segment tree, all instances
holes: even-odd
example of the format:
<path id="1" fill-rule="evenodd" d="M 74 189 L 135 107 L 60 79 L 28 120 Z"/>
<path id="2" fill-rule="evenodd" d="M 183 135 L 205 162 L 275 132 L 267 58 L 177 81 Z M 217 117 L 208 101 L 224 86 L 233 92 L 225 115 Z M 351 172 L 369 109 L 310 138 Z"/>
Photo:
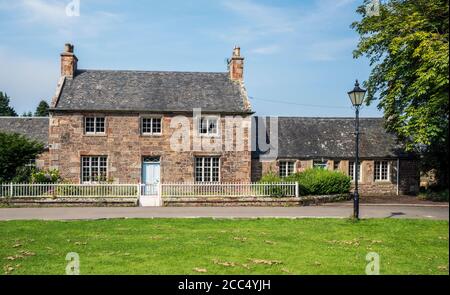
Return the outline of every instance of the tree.
<path id="1" fill-rule="evenodd" d="M 48 103 L 44 100 L 41 100 L 34 114 L 34 116 L 39 117 L 45 117 L 49 116 L 49 107 Z"/>
<path id="2" fill-rule="evenodd" d="M 32 117 L 33 115 L 31 111 L 27 111 L 29 112 L 23 112 L 21 116 L 24 117 Z"/>
<path id="3" fill-rule="evenodd" d="M 7 94 L 0 91 L 0 116 L 17 116 L 17 114 L 14 109 L 10 106 L 9 107 L 10 97 L 7 96 Z"/>
<path id="4" fill-rule="evenodd" d="M 25 166 L 34 160 L 43 150 L 43 144 L 27 138 L 22 135 L 14 133 L 0 133 L 0 182 L 9 182 L 14 178 L 16 174 L 23 170 Z"/>
<path id="5" fill-rule="evenodd" d="M 448 159 L 447 154 L 448 148 L 449 90 L 449 0 L 390 0 L 380 4 L 378 14 L 371 11 L 366 11 L 366 6 L 373 1 L 365 0 L 364 5 L 360 6 L 356 11 L 363 16 L 360 21 L 355 22 L 351 25 L 360 35 L 360 41 L 354 53 L 355 59 L 364 56 L 369 58 L 372 69 L 370 76 L 364 85 L 368 90 L 367 105 L 378 99 L 378 107 L 383 110 L 387 129 L 396 133 L 406 144 L 407 150 L 420 152 L 423 156 L 424 169 L 437 168 L 438 176 L 443 185 L 448 185 Z"/>

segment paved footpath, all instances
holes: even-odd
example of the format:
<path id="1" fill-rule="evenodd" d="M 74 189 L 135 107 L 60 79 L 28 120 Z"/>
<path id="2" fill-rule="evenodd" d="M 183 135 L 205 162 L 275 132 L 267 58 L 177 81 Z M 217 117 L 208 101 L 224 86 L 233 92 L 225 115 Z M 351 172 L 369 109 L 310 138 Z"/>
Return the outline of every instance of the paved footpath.
<path id="1" fill-rule="evenodd" d="M 70 207 L 48 208 L 0 208 L 0 220 L 29 220 L 33 219 L 48 220 L 66 220 L 89 219 L 122 218 L 193 218 L 202 217 L 225 218 L 344 218 L 352 216 L 352 205 L 348 203 L 339 203 L 320 206 L 296 207 L 107 207 Z M 362 218 L 414 218 L 444 220 L 449 220 L 449 205 L 401 205 L 365 204 L 361 205 L 360 213 Z"/>

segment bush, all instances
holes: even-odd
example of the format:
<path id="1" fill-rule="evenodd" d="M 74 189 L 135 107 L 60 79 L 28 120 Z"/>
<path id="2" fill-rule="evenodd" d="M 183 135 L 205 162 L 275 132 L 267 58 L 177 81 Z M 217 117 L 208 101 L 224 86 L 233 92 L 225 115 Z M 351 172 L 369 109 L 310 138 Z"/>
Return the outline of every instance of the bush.
<path id="1" fill-rule="evenodd" d="M 260 181 L 258 182 L 263 184 L 266 183 L 272 183 L 291 182 L 289 181 L 288 181 L 284 178 L 282 178 L 274 172 L 270 171 L 270 172 L 262 176 Z M 267 188 L 266 187 L 264 193 L 266 192 L 272 197 L 283 197 L 287 195 L 288 189 L 280 186 L 271 186 L 267 192 Z"/>
<path id="2" fill-rule="evenodd" d="M 283 181 L 281 177 L 275 173 L 271 171 L 270 172 L 262 176 L 260 181 L 258 182 L 261 183 L 278 183 Z"/>
<path id="3" fill-rule="evenodd" d="M 61 181 L 61 178 L 58 170 L 56 169 L 51 169 L 47 170 L 34 170 L 31 175 L 31 182 L 34 183 L 56 183 Z"/>
<path id="4" fill-rule="evenodd" d="M 420 193 L 419 198 L 425 200 L 427 200 L 435 202 L 449 202 L 449 189 L 441 189 L 431 188 L 429 189 L 424 191 Z"/>
<path id="5" fill-rule="evenodd" d="M 351 181 L 350 177 L 340 172 L 335 171 L 331 171 L 323 169 L 309 169 L 303 172 L 291 175 L 284 180 L 288 181 L 297 182 L 299 183 L 299 195 L 320 195 L 339 194 L 348 193 L 350 189 Z"/>
<path id="6" fill-rule="evenodd" d="M 33 140 L 31 140 L 22 135 L 14 133 L 4 133 L 0 132 L 0 182 L 11 182 L 18 172 L 23 176 L 27 173 L 26 168 L 20 168 L 27 165 L 39 155 L 43 150 L 43 144 Z"/>

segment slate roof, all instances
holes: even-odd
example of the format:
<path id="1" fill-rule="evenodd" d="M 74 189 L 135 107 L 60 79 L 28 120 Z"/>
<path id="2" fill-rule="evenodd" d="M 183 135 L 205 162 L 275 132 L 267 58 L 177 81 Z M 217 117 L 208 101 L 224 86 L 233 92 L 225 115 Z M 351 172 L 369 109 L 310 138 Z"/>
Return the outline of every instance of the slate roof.
<path id="1" fill-rule="evenodd" d="M 278 120 L 279 139 L 278 144 L 278 158 L 314 159 L 347 158 L 351 158 L 355 156 L 354 118 L 328 118 L 306 117 L 279 117 Z M 384 127 L 384 122 L 382 118 L 360 118 L 360 147 L 359 149 L 361 158 L 382 158 L 403 157 L 410 156 L 404 150 L 402 144 L 398 142 L 396 136 L 386 131 Z"/>
<path id="2" fill-rule="evenodd" d="M 151 71 L 117 71 L 95 70 L 78 70 L 73 79 L 66 79 L 53 110 L 79 110 L 112 111 L 133 111 L 178 112 L 188 111 L 192 112 L 193 108 L 201 108 L 206 112 L 235 113 L 249 113 L 250 109 L 246 108 L 246 93 L 241 83 L 230 80 L 228 73 L 198 72 L 173 72 Z"/>
<path id="3" fill-rule="evenodd" d="M 49 117 L 0 117 L 0 132 L 13 133 L 18 133 L 27 136 L 28 138 L 36 140 L 42 143 L 46 146 L 48 145 Z"/>

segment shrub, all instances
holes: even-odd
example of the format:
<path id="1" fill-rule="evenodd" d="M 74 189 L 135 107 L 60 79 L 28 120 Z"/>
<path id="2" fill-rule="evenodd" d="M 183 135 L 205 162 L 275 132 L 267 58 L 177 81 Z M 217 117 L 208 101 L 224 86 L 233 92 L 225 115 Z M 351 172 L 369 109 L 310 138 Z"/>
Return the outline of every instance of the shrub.
<path id="1" fill-rule="evenodd" d="M 258 182 L 261 183 L 277 183 L 282 182 L 282 178 L 274 172 L 270 171 L 270 172 L 262 176 L 260 181 Z"/>
<path id="2" fill-rule="evenodd" d="M 285 180 L 287 179 L 282 178 L 274 172 L 270 171 L 270 172 L 262 176 L 260 181 L 258 182 L 263 184 L 266 183 L 274 183 L 289 182 Z M 287 189 L 280 186 L 271 186 L 267 192 L 267 188 L 266 187 L 264 193 L 266 192 L 272 197 L 283 197 L 287 195 Z M 256 188 L 259 189 L 263 189 L 261 188 Z"/>
<path id="3" fill-rule="evenodd" d="M 439 189 L 431 188 L 429 189 L 424 191 L 420 193 L 419 198 L 425 200 L 429 200 L 435 202 L 448 202 L 449 200 L 449 190 L 448 188 L 444 189 Z"/>
<path id="4" fill-rule="evenodd" d="M 22 135 L 14 133 L 4 133 L 0 132 L 0 182 L 11 182 L 18 172 L 23 175 L 27 173 L 26 168 L 21 169 L 20 167 L 24 167 L 37 157 L 43 150 L 43 144 L 33 140 L 31 140 Z"/>
<path id="5" fill-rule="evenodd" d="M 299 182 L 299 195 L 318 195 L 337 194 L 348 193 L 350 189 L 351 181 L 350 177 L 340 172 L 335 171 L 331 171 L 323 169 L 309 169 L 303 172 L 294 174 L 286 178 L 286 182 L 287 181 Z"/>
<path id="6" fill-rule="evenodd" d="M 58 170 L 56 169 L 51 169 L 47 170 L 34 170 L 31 175 L 31 182 L 34 183 L 56 183 L 61 181 L 61 178 Z"/>

